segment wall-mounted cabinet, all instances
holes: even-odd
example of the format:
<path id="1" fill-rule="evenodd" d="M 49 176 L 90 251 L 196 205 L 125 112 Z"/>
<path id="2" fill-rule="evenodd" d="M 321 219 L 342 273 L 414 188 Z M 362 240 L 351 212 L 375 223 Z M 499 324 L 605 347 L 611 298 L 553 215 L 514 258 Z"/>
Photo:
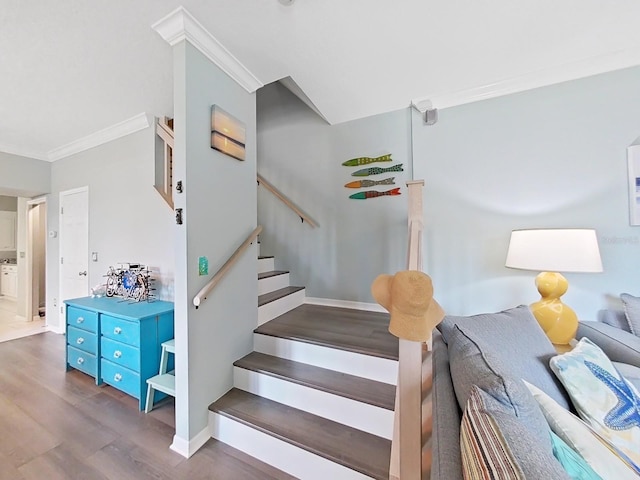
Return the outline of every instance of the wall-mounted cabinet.
<path id="1" fill-rule="evenodd" d="M 16 212 L 10 211 L 0 211 L 0 251 L 16 251 Z"/>

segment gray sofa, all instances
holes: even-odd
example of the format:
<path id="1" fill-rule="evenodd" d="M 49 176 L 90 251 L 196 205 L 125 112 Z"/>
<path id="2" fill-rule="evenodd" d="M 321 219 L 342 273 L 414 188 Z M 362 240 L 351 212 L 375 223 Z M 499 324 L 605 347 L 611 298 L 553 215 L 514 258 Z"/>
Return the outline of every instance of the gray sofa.
<path id="1" fill-rule="evenodd" d="M 433 415 L 431 480 L 463 480 L 460 447 L 460 425 L 462 414 L 456 391 L 461 391 L 459 374 L 455 372 L 456 388 L 452 379 L 452 368 L 457 372 L 466 366 L 457 358 L 450 358 L 447 342 L 455 325 L 476 343 L 482 352 L 487 351 L 501 359 L 501 364 L 516 378 L 522 378 L 535 385 L 568 409 L 573 409 L 568 396 L 549 367 L 549 359 L 556 354 L 555 349 L 539 327 L 526 305 L 502 312 L 465 317 L 447 316 L 433 334 Z M 616 365 L 624 375 L 640 388 L 640 338 L 611 325 L 601 322 L 581 322 L 577 338 L 587 337 L 602 348 L 612 361 L 625 363 Z M 633 365 L 627 368 L 624 364 Z"/>

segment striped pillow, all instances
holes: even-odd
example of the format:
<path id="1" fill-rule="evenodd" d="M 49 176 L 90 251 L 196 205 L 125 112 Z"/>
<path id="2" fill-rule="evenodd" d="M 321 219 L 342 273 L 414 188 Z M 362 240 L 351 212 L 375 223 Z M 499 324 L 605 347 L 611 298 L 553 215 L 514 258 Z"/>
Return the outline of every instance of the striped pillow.
<path id="1" fill-rule="evenodd" d="M 460 436 L 462 467 L 465 480 L 522 480 L 538 478 L 562 480 L 570 478 L 557 460 L 546 449 L 536 435 L 532 434 L 514 414 L 490 395 L 473 385 L 462 419 Z"/>

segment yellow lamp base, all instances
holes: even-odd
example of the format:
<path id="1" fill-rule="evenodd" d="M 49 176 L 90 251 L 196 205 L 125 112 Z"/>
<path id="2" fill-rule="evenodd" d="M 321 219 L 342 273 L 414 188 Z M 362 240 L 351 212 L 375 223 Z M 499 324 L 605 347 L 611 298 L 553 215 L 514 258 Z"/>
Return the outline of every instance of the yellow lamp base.
<path id="1" fill-rule="evenodd" d="M 555 272 L 542 272 L 536 278 L 536 285 L 541 296 L 541 300 L 530 305 L 533 314 L 543 330 L 553 344 L 560 345 L 567 345 L 575 336 L 578 326 L 578 321 L 577 316 L 573 310 L 562 302 L 560 298 L 568 289 L 568 283 L 564 276 Z"/>

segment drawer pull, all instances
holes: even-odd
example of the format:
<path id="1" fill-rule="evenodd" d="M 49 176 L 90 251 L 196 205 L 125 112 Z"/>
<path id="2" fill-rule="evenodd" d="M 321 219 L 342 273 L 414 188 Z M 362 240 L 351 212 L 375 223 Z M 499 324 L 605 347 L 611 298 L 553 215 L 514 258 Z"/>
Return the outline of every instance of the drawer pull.
<path id="1" fill-rule="evenodd" d="M 115 327 L 114 330 L 114 334 L 118 335 L 121 334 L 122 330 L 120 327 Z"/>
<path id="2" fill-rule="evenodd" d="M 84 343 L 84 338 L 80 337 L 79 337 L 76 342 L 80 345 Z"/>
<path id="3" fill-rule="evenodd" d="M 78 317 L 77 319 L 77 323 L 80 324 L 84 322 L 84 318 L 82 317 Z"/>
<path id="4" fill-rule="evenodd" d="M 85 361 L 84 358 L 80 357 L 77 359 L 77 363 L 80 365 L 82 365 L 84 362 Z"/>
<path id="5" fill-rule="evenodd" d="M 122 375 L 120 373 L 116 373 L 114 376 L 114 381 L 118 382 L 122 380 Z"/>
<path id="6" fill-rule="evenodd" d="M 122 356 L 122 352 L 117 350 L 116 350 L 113 355 L 116 359 L 120 358 Z"/>

